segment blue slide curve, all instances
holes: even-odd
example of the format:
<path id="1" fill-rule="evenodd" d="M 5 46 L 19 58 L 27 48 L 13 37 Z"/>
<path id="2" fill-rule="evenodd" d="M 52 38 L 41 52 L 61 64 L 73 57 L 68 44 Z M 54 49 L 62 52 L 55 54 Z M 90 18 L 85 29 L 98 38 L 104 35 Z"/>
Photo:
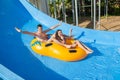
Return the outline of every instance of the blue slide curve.
<path id="1" fill-rule="evenodd" d="M 62 29 L 64 34 L 68 34 L 70 28 L 73 28 L 73 34 L 75 38 L 82 41 L 83 42 L 92 49 L 94 50 L 94 53 L 89 55 L 84 59 L 79 61 L 73 62 L 66 62 L 62 61 L 52 58 L 44 56 L 41 56 L 33 52 L 30 47 L 30 43 L 33 38 L 33 36 L 25 35 L 26 34 L 21 34 L 15 31 L 14 27 L 17 26 L 23 30 L 36 31 L 36 25 L 40 23 L 44 26 L 44 30 L 58 23 L 59 21 L 48 16 L 35 8 L 25 0 L 1 0 L 0 3 L 0 40 L 1 44 L 0 49 L 0 63 L 13 72 L 21 77 L 26 80 L 120 80 L 120 40 L 119 42 L 120 36 L 120 32 L 111 32 L 95 30 L 86 29 L 69 25 L 69 24 L 64 23 L 59 27 L 54 30 L 53 30 L 48 33 L 52 33 L 54 32 L 58 29 Z"/>

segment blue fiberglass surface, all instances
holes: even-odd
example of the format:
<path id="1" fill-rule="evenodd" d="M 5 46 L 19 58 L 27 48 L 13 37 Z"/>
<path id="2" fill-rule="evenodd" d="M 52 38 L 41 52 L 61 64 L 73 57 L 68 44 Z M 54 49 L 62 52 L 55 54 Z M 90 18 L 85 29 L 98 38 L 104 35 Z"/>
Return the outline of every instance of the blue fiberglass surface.
<path id="1" fill-rule="evenodd" d="M 113 46 L 100 44 L 90 43 L 86 43 L 86 45 L 90 46 L 94 51 L 94 53 L 89 55 L 88 56 L 88 57 L 80 61 L 72 62 L 66 62 L 62 61 L 52 58 L 44 56 L 39 55 L 33 52 L 32 51 L 29 45 L 31 41 L 33 38 L 33 37 L 26 35 L 22 35 L 22 40 L 23 40 L 25 45 L 27 45 L 29 50 L 31 51 L 33 55 L 39 59 L 44 65 L 45 66 L 50 69 L 61 75 L 69 80 L 118 80 L 120 79 L 119 74 L 120 76 L 120 46 Z M 29 23 L 25 25 L 26 26 L 22 28 L 28 31 L 29 27 L 25 27 L 30 25 L 37 24 L 33 22 L 33 24 Z M 37 30 L 34 28 L 35 27 L 31 28 L 31 31 Z"/>
<path id="2" fill-rule="evenodd" d="M 0 40 L 1 44 L 0 49 L 0 64 L 4 65 L 4 66 L 12 71 L 21 77 L 26 80 L 47 80 L 51 79 L 52 80 L 56 80 L 61 79 L 65 80 L 67 79 L 60 75 L 46 67 L 36 58 L 32 55 L 30 50 L 28 50 L 27 46 L 23 43 L 21 38 L 21 34 L 15 31 L 14 27 L 17 26 L 17 27 L 22 29 L 23 25 L 31 21 L 33 21 L 37 23 L 37 21 L 32 18 L 32 17 L 26 10 L 21 3 L 17 0 L 0 0 L 0 34 Z"/>
<path id="3" fill-rule="evenodd" d="M 15 31 L 14 27 L 17 26 L 23 30 L 27 30 L 33 32 L 37 30 L 36 27 L 37 24 L 42 24 L 44 28 L 42 29 L 46 29 L 49 27 L 58 23 L 58 21 L 50 18 L 49 16 L 44 16 L 46 15 L 36 10 L 34 11 L 30 5 L 24 0 L 19 0 L 22 1 L 22 4 L 19 1 L 15 0 L 1 0 L 0 3 L 0 28 L 1 26 L 0 33 L 0 40 L 1 44 L 0 49 L 0 63 L 21 77 L 26 80 L 119 80 L 120 78 L 120 47 L 119 43 L 120 33 L 116 31 L 115 35 L 111 32 L 97 31 L 79 28 L 70 26 L 70 25 L 63 23 L 62 26 L 61 26 L 56 29 L 51 31 L 50 33 L 54 32 L 58 29 L 62 29 L 65 34 L 69 34 L 68 33 L 69 28 L 73 28 L 73 35 L 74 33 L 76 39 L 78 39 L 82 41 L 88 46 L 95 51 L 94 52 L 94 53 L 89 55 L 84 59 L 79 61 L 73 62 L 66 62 L 62 61 L 52 58 L 46 56 L 42 56 L 37 54 L 32 51 L 30 47 L 30 43 L 33 38 L 33 36 L 25 35 L 26 34 L 21 34 Z M 103 38 L 100 36 L 102 34 Z"/>

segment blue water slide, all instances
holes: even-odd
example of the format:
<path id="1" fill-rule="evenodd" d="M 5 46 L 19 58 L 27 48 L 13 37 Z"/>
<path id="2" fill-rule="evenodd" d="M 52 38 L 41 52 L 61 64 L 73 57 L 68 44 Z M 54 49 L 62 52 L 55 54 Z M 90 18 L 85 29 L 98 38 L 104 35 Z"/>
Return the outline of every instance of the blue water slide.
<path id="1" fill-rule="evenodd" d="M 103 31 L 87 29 L 74 26 L 64 23 L 59 27 L 49 32 L 49 33 L 53 33 L 58 29 L 62 29 L 64 34 L 68 34 L 70 28 L 73 28 L 73 34 L 76 39 L 80 40 L 92 49 L 94 50 L 94 53 L 89 55 L 84 59 L 80 61 L 72 62 L 66 62 L 62 61 L 52 58 L 44 56 L 39 55 L 33 52 L 30 47 L 30 43 L 33 38 L 33 36 L 25 35 L 26 34 L 21 34 L 15 31 L 14 27 L 16 26 L 23 30 L 27 30 L 32 32 L 37 30 L 36 27 L 37 24 L 42 24 L 44 28 L 45 29 L 46 29 L 58 23 L 59 21 L 50 17 L 44 13 L 38 10 L 25 0 L 1 0 L 0 3 L 0 34 L 0 40 L 1 44 L 0 49 L 0 64 L 1 64 L 17 75 L 26 80 L 119 80 L 120 78 L 120 40 L 119 42 L 120 36 L 120 32 L 115 32 Z M 2 74 L 2 76 L 8 80 L 8 78 L 6 75 Z M 5 71 L 3 70 L 2 72 L 2 68 L 0 68 L 0 74 Z M 11 76 L 13 75 L 9 75 L 9 77 Z M 1 75 L 0 79 L 2 79 Z"/>

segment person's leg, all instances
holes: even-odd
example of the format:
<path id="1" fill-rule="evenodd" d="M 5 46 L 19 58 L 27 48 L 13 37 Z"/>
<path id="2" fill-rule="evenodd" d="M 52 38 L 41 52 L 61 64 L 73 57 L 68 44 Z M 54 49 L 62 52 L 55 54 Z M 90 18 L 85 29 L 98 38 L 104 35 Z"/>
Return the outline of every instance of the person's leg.
<path id="1" fill-rule="evenodd" d="M 52 35 L 51 36 L 47 41 L 48 43 L 54 41 L 54 34 Z"/>
<path id="2" fill-rule="evenodd" d="M 93 52 L 93 50 L 92 50 L 81 42 L 77 40 L 75 41 L 78 46 L 85 50 L 88 54 Z"/>
<path id="3" fill-rule="evenodd" d="M 53 39 L 53 43 L 54 42 L 67 48 L 71 48 L 71 45 L 64 44 L 55 39 Z"/>
<path id="4" fill-rule="evenodd" d="M 50 41 L 48 42 L 53 41 L 54 42 L 67 48 L 71 48 L 71 45 L 64 44 L 60 42 L 54 38 L 50 37 L 52 38 L 48 40 Z"/>
<path id="5" fill-rule="evenodd" d="M 67 48 L 71 48 L 71 45 L 64 44 L 60 42 L 56 39 L 53 37 L 56 35 L 53 34 L 50 39 L 48 39 L 47 43 L 48 41 L 48 43 L 53 41 L 54 42 Z"/>

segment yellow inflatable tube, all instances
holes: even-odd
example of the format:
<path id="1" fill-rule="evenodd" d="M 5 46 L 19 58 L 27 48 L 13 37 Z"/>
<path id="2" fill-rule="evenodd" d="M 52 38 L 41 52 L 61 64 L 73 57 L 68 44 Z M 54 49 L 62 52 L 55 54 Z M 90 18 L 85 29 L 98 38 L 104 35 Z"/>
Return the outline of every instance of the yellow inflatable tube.
<path id="1" fill-rule="evenodd" d="M 39 41 L 36 40 L 38 39 L 33 39 L 31 42 L 31 47 L 33 51 L 37 53 L 42 55 L 47 56 L 61 60 L 66 61 L 75 61 L 83 59 L 87 56 L 86 52 L 82 49 L 77 46 L 77 47 L 70 49 L 64 47 L 54 42 L 48 43 L 42 43 Z M 75 40 L 67 40 L 68 45 L 69 44 L 73 44 L 71 43 Z"/>

